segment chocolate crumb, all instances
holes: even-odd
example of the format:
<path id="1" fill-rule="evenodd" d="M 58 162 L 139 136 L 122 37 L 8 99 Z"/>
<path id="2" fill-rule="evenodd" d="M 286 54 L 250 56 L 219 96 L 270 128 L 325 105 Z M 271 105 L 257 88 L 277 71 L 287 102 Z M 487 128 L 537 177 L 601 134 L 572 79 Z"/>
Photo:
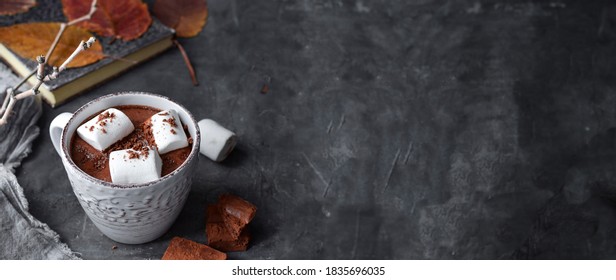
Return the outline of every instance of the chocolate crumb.
<path id="1" fill-rule="evenodd" d="M 93 131 L 94 130 L 94 126 L 90 126 L 89 129 L 89 131 Z"/>
<path id="2" fill-rule="evenodd" d="M 105 168 L 107 165 L 107 160 L 106 156 L 100 155 L 101 156 L 93 155 L 87 158 L 93 161 L 94 168 L 97 170 L 101 170 Z"/>
<path id="3" fill-rule="evenodd" d="M 175 130 L 173 129 L 171 129 L 170 132 L 175 135 L 176 134 L 177 134 Z"/>
<path id="4" fill-rule="evenodd" d="M 102 127 L 102 132 L 106 134 L 108 132 L 103 128 Z"/>
<path id="5" fill-rule="evenodd" d="M 98 122 L 99 122 L 106 119 L 110 119 L 115 117 L 115 114 L 113 113 L 105 112 L 101 114 L 99 114 L 98 118 Z"/>
<path id="6" fill-rule="evenodd" d="M 170 126 L 172 127 L 176 127 L 177 125 L 174 118 L 170 118 L 168 119 L 164 119 L 161 121 L 169 123 Z"/>
<path id="7" fill-rule="evenodd" d="M 149 151 L 150 147 L 146 145 L 142 145 L 144 146 L 140 149 L 140 153 L 144 158 L 148 158 L 149 154 Z"/>
<path id="8" fill-rule="evenodd" d="M 140 156 L 139 153 L 136 152 L 132 150 L 129 150 L 127 151 L 128 155 L 128 159 L 132 159 L 137 158 L 138 160 Z"/>
<path id="9" fill-rule="evenodd" d="M 148 120 L 142 124 L 143 137 L 145 141 L 147 141 L 153 148 L 157 148 L 153 135 L 152 124 L 150 120 Z"/>
<path id="10" fill-rule="evenodd" d="M 192 145 L 193 144 L 193 140 L 192 137 L 188 137 L 188 141 L 189 145 Z"/>
<path id="11" fill-rule="evenodd" d="M 167 116 L 170 114 L 168 112 L 164 112 L 162 113 L 158 113 L 158 115 L 163 116 Z"/>
<path id="12" fill-rule="evenodd" d="M 265 84 L 264 84 L 261 89 L 260 92 L 261 94 L 265 94 L 268 93 L 269 89 L 269 85 Z"/>

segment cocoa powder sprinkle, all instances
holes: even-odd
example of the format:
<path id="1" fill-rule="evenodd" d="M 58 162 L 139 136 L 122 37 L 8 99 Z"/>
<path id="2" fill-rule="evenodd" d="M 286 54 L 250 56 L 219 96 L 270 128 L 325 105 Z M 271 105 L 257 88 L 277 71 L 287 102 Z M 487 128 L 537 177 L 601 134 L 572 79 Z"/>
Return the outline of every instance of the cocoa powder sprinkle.
<path id="1" fill-rule="evenodd" d="M 176 127 L 177 125 L 174 118 L 170 118 L 168 119 L 164 119 L 161 121 L 166 122 L 172 127 Z"/>
<path id="2" fill-rule="evenodd" d="M 111 119 L 115 117 L 115 114 L 113 113 L 108 112 L 104 112 L 104 113 L 99 114 L 98 119 L 97 121 L 99 122 L 105 119 Z"/>
<path id="3" fill-rule="evenodd" d="M 136 152 L 132 150 L 128 150 L 127 152 L 128 156 L 128 159 L 139 159 L 140 156 L 139 153 Z"/>

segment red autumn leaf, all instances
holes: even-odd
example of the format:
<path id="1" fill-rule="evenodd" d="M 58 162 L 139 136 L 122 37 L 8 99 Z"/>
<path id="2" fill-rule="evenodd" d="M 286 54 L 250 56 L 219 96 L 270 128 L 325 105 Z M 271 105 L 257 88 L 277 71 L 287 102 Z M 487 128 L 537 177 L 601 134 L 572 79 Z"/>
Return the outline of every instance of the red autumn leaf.
<path id="1" fill-rule="evenodd" d="M 60 28 L 60 23 L 47 22 L 43 23 L 31 23 L 17 24 L 5 27 L 0 27 L 0 42 L 22 57 L 34 60 L 36 56 L 46 54 L 49 48 L 52 44 Z M 82 40 L 85 41 L 93 35 L 84 29 L 74 26 L 69 26 L 65 31 L 57 45 L 55 50 L 51 56 L 49 64 L 55 66 L 60 66 L 73 52 Z M 79 67 L 91 64 L 103 58 L 102 47 L 99 42 L 95 42 L 86 52 L 82 52 L 69 63 L 67 67 Z"/>
<path id="2" fill-rule="evenodd" d="M 208 10 L 206 0 L 157 0 L 154 5 L 153 12 L 164 24 L 176 30 L 177 37 L 192 37 L 197 35 L 203 28 L 208 18 Z"/>
<path id="3" fill-rule="evenodd" d="M 147 5 L 140 0 L 98 0 L 97 5 L 97 9 L 90 20 L 79 23 L 78 25 L 89 30 L 97 33 L 102 36 L 119 38 L 126 41 L 132 40 L 137 38 L 147 31 L 152 21 L 151 17 L 147 8 Z M 65 14 L 69 21 L 79 18 L 86 14 L 90 11 L 92 0 L 62 0 L 64 14 Z"/>
<path id="4" fill-rule="evenodd" d="M 25 12 L 31 8 L 32 7 L 36 5 L 36 1 L 34 0 L 0 0 L 0 15 L 10 15 Z"/>

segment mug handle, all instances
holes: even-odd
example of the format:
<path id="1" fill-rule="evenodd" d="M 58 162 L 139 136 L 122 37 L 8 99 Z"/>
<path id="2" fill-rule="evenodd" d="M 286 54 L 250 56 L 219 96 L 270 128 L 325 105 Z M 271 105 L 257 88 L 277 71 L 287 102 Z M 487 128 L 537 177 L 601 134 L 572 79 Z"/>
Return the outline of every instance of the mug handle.
<path id="1" fill-rule="evenodd" d="M 65 127 L 70 119 L 73 115 L 72 113 L 64 112 L 55 117 L 51 123 L 49 129 L 49 134 L 55 149 L 58 154 L 62 156 L 61 149 L 61 138 L 62 132 Z"/>

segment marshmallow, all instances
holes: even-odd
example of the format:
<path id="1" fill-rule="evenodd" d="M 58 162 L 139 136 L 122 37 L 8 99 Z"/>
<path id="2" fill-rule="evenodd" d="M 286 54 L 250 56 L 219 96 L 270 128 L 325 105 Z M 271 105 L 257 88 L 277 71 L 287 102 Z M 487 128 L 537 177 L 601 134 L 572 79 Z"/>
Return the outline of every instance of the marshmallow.
<path id="1" fill-rule="evenodd" d="M 162 161 L 155 149 L 149 149 L 147 153 L 130 149 L 112 151 L 109 156 L 109 165 L 112 182 L 118 184 L 137 184 L 149 182 L 157 179 L 161 177 L 162 165 Z"/>
<path id="2" fill-rule="evenodd" d="M 167 111 L 162 111 L 150 117 L 152 133 L 159 153 L 162 154 L 181 148 L 187 147 L 189 144 L 180 119 L 175 111 L 171 109 Z"/>
<path id="3" fill-rule="evenodd" d="M 198 122 L 201 131 L 200 152 L 212 160 L 218 162 L 224 160 L 236 145 L 237 139 L 236 135 L 232 132 L 223 127 L 214 121 L 209 119 L 205 119 Z"/>
<path id="4" fill-rule="evenodd" d="M 103 151 L 116 142 L 130 134 L 135 129 L 130 119 L 122 112 L 114 108 L 110 108 L 78 127 L 77 132 L 80 137 L 90 145 L 99 151 Z"/>

